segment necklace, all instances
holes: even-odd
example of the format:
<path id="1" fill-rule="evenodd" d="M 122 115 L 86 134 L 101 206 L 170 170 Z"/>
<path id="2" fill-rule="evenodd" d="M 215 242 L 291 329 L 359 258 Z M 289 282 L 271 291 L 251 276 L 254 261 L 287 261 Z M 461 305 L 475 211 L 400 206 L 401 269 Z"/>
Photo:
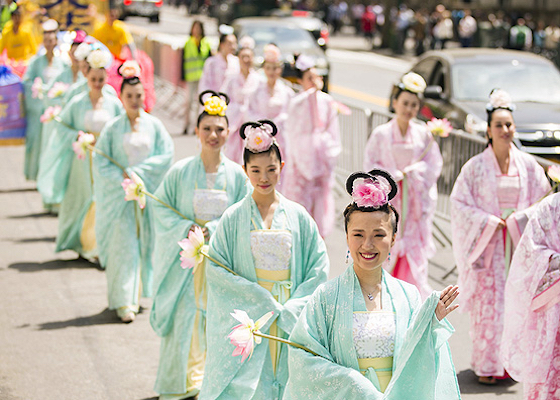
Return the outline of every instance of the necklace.
<path id="1" fill-rule="evenodd" d="M 374 301 L 374 297 L 372 293 L 368 293 L 367 296 L 370 301 Z"/>

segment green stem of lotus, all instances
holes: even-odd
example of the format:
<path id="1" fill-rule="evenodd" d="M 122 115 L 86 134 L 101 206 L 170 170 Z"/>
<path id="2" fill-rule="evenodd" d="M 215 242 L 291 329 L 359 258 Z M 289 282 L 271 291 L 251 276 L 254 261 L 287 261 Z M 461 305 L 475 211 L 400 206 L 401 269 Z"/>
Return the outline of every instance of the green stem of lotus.
<path id="1" fill-rule="evenodd" d="M 119 163 L 113 158 L 102 151 L 98 149 L 94 146 L 86 143 L 86 147 L 91 151 L 95 152 L 100 155 L 104 157 L 112 163 L 118 167 L 124 172 L 126 172 L 126 168 Z"/>
<path id="2" fill-rule="evenodd" d="M 151 198 L 168 208 L 176 213 L 176 214 L 185 219 L 187 220 L 190 218 L 188 218 L 177 210 L 168 204 L 164 202 L 154 195 L 149 192 L 145 190 L 140 191 L 147 196 Z"/>
<path id="3" fill-rule="evenodd" d="M 292 346 L 306 351 L 316 356 L 322 357 L 322 356 L 304 346 L 294 342 L 285 339 L 270 335 L 259 332 L 253 332 L 254 335 L 257 336 L 271 340 L 273 340 Z"/>
<path id="4" fill-rule="evenodd" d="M 58 116 L 53 117 L 53 120 L 63 125 L 67 128 L 71 129 L 72 130 L 79 131 L 79 130 L 72 126 L 66 123 L 57 115 Z"/>
<path id="5" fill-rule="evenodd" d="M 433 134 L 432 134 L 430 142 L 426 147 L 423 152 L 417 160 L 416 162 L 418 162 L 422 161 L 429 151 L 431 147 L 435 141 Z"/>
<path id="6" fill-rule="evenodd" d="M 200 253 L 214 263 L 225 269 L 229 272 L 233 274 L 238 276 L 240 274 L 238 274 L 220 262 L 216 260 L 203 250 L 201 249 Z"/>

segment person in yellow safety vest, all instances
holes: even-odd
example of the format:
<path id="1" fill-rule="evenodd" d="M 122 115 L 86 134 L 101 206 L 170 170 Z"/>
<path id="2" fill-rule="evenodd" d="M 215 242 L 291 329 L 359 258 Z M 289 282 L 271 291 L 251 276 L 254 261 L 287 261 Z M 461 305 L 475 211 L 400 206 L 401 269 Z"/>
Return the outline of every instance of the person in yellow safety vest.
<path id="1" fill-rule="evenodd" d="M 118 20 L 119 14 L 119 9 L 111 8 L 107 14 L 105 23 L 102 24 L 97 27 L 91 35 L 105 45 L 116 58 L 120 58 L 123 47 L 128 46 L 134 59 L 136 56 L 136 50 L 133 38 L 124 22 Z"/>
<path id="2" fill-rule="evenodd" d="M 16 8 L 11 15 L 11 20 L 12 24 L 4 29 L 0 41 L 0 55 L 6 48 L 8 58 L 20 61 L 25 61 L 32 57 L 37 51 L 37 44 L 31 32 L 22 26 L 22 16 L 19 8 Z"/>
<path id="3" fill-rule="evenodd" d="M 183 63 L 183 80 L 185 81 L 187 90 L 185 128 L 182 134 L 187 134 L 189 130 L 189 124 L 192 114 L 197 114 L 198 85 L 206 59 L 211 55 L 211 46 L 204 34 L 204 28 L 201 21 L 195 20 L 192 25 L 190 36 L 184 46 Z"/>

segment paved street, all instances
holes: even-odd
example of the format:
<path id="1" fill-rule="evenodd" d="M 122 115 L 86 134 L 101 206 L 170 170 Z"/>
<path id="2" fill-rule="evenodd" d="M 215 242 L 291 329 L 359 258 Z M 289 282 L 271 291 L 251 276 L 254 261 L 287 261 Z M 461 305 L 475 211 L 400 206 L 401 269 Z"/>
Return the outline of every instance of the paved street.
<path id="1" fill-rule="evenodd" d="M 124 325 L 107 308 L 105 275 L 103 271 L 86 262 L 77 261 L 73 252 L 54 253 L 57 218 L 43 213 L 40 196 L 34 189 L 35 185 L 23 179 L 24 146 L 0 148 L 0 291 L 1 295 L 0 330 L 0 400 L 62 399 L 109 400 L 151 400 L 157 398 L 152 389 L 157 370 L 159 340 L 149 325 L 150 299 L 142 299 L 141 304 L 144 310 L 133 324 Z M 334 42 L 346 47 L 349 37 L 333 40 L 329 56 L 333 65 L 332 92 L 338 99 L 363 104 L 376 99 L 386 100 L 390 85 L 405 69 L 408 61 L 334 48 Z M 471 345 L 468 335 L 468 315 L 455 313 L 450 318 L 457 331 L 450 340 L 455 365 L 464 399 L 522 399 L 522 385 L 509 380 L 492 387 L 478 385 L 469 365 Z M 155 115 L 163 120 L 175 141 L 177 160 L 196 153 L 197 149 L 195 137 L 179 135 L 183 127 L 182 120 L 167 114 L 156 106 Z M 346 243 L 340 216 L 337 228 L 327 241 L 331 265 L 331 278 L 340 274 L 345 268 Z M 454 265 L 450 247 L 438 246 L 438 253 L 430 267 L 431 284 L 438 289 L 457 281 L 453 273 L 446 279 L 442 279 L 446 270 Z M 187 18 L 176 16 L 168 9 L 169 19 L 178 19 L 177 25 L 185 30 Z M 341 194 L 337 199 L 337 208 L 341 213 L 349 199 Z M 362 80 L 352 80 L 347 72 L 349 67 L 358 69 Z M 443 232 L 449 233 L 449 223 L 438 220 Z M 165 14 L 160 25 L 150 25 L 150 30 L 169 23 Z"/>

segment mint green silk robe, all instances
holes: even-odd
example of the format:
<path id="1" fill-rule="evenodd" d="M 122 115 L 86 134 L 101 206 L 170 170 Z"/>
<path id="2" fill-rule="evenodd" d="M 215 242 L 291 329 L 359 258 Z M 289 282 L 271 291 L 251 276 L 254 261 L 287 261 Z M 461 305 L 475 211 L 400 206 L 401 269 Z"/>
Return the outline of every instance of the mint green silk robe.
<path id="1" fill-rule="evenodd" d="M 125 306 L 138 305 L 138 298 L 140 281 L 143 296 L 150 297 L 152 293 L 152 280 L 153 274 L 152 263 L 153 241 L 153 200 L 148 199 L 144 210 L 140 209 L 136 201 L 126 201 L 122 185 L 123 179 L 123 170 L 104 157 L 94 153 L 93 157 L 94 187 L 96 206 L 95 229 L 100 262 L 105 269 L 108 286 L 108 295 L 109 309 L 117 309 Z M 154 193 L 172 163 L 174 147 L 172 139 L 161 121 L 155 117 L 141 110 L 136 135 L 141 132 L 149 137 L 149 152 L 143 160 L 135 164 L 126 150 L 124 143 L 126 134 L 131 132 L 131 126 L 127 114 L 123 113 L 106 124 L 97 143 L 96 147 L 125 167 L 128 174 L 135 173 L 142 179 L 148 191 Z"/>
<path id="2" fill-rule="evenodd" d="M 207 269 L 208 295 L 207 328 L 207 354 L 204 380 L 199 400 L 230 399 L 274 400 L 281 398 L 288 376 L 286 348 L 282 345 L 275 377 L 273 372 L 269 347 L 267 339 L 256 347 L 251 358 L 241 362 L 241 357 L 232 357 L 234 347 L 226 337 L 238 323 L 230 314 L 236 309 L 243 310 L 255 321 L 270 310 L 275 313 L 262 330 L 266 334 L 275 320 L 279 329 L 290 334 L 302 310 L 316 288 L 328 278 L 329 262 L 325 244 L 319 233 L 316 223 L 302 206 L 280 195 L 280 202 L 275 212 L 275 217 L 284 211 L 287 218 L 286 228 L 292 233 L 291 276 L 292 286 L 289 300 L 282 305 L 274 298 L 270 292 L 258 284 L 251 248 L 250 234 L 253 199 L 249 193 L 244 200 L 228 209 L 224 214 L 210 243 L 210 255 L 240 275 L 234 276 L 221 267 L 209 262 Z"/>
<path id="3" fill-rule="evenodd" d="M 153 203 L 155 237 L 154 260 L 154 295 L 150 321 L 155 332 L 161 337 L 160 360 L 155 388 L 156 393 L 171 394 L 186 393 L 187 364 L 189 357 L 193 329 L 199 329 L 194 323 L 196 310 L 194 288 L 194 276 L 191 270 L 184 270 L 181 266 L 179 241 L 187 237 L 191 227 L 195 222 L 193 203 L 195 188 L 207 189 L 205 169 L 200 156 L 194 156 L 177 162 L 169 171 L 156 193 L 157 197 L 177 210 L 190 219 L 185 219 L 158 203 Z M 247 193 L 246 174 L 240 166 L 222 155 L 222 161 L 219 166 L 214 188 L 220 190 L 225 187 L 229 206 L 243 199 Z M 205 223 L 211 236 L 216 229 L 219 219 Z"/>
<path id="4" fill-rule="evenodd" d="M 55 55 L 52 60 L 51 69 L 52 67 L 51 78 L 47 78 L 46 74 L 46 70 L 49 64 L 45 54 L 34 56 L 30 61 L 26 70 L 23 80 L 25 95 L 25 106 L 27 126 L 26 131 L 26 145 L 24 171 L 26 179 L 31 180 L 36 180 L 38 173 L 42 146 L 41 142 L 43 125 L 39 119 L 46 109 L 48 99 L 46 91 L 51 87 L 53 80 L 67 65 L 61 57 Z M 37 77 L 42 78 L 44 91 L 43 98 L 32 98 L 32 88 L 34 81 Z"/>
<path id="5" fill-rule="evenodd" d="M 392 377 L 387 388 L 383 394 L 375 387 L 376 373 L 368 370 L 365 377 L 360 371 L 353 339 L 353 311 L 367 311 L 360 285 L 352 265 L 342 275 L 322 286 L 315 292 L 291 334 L 290 340 L 303 345 L 321 355 L 321 358 L 303 350 L 289 347 L 289 369 L 290 375 L 284 400 L 329 399 L 403 400 L 407 399 L 430 400 L 446 400 L 461 399 L 447 338 L 455 331 L 447 320 L 438 321 L 434 313 L 440 294 L 434 291 L 422 305 L 418 291 L 414 286 L 395 278 L 383 271 L 382 300 L 384 310 L 393 308 L 396 315 L 396 330 Z"/>
<path id="6" fill-rule="evenodd" d="M 43 197 L 44 201 L 50 204 L 61 204 L 58 221 L 59 225 L 56 246 L 56 252 L 71 249 L 84 256 L 80 240 L 80 235 L 84 219 L 93 201 L 92 175 L 90 166 L 92 161 L 88 152 L 85 159 L 79 160 L 73 150 L 72 143 L 76 141 L 80 130 L 85 130 L 84 119 L 86 112 L 93 109 L 88 90 L 69 102 L 60 113 L 60 118 L 67 126 L 59 122 L 51 134 L 47 146 L 41 160 L 41 168 L 38 181 L 38 189 Z M 122 104 L 118 98 L 111 96 L 103 96 L 102 108 L 108 112 L 112 118 L 122 113 Z"/>

